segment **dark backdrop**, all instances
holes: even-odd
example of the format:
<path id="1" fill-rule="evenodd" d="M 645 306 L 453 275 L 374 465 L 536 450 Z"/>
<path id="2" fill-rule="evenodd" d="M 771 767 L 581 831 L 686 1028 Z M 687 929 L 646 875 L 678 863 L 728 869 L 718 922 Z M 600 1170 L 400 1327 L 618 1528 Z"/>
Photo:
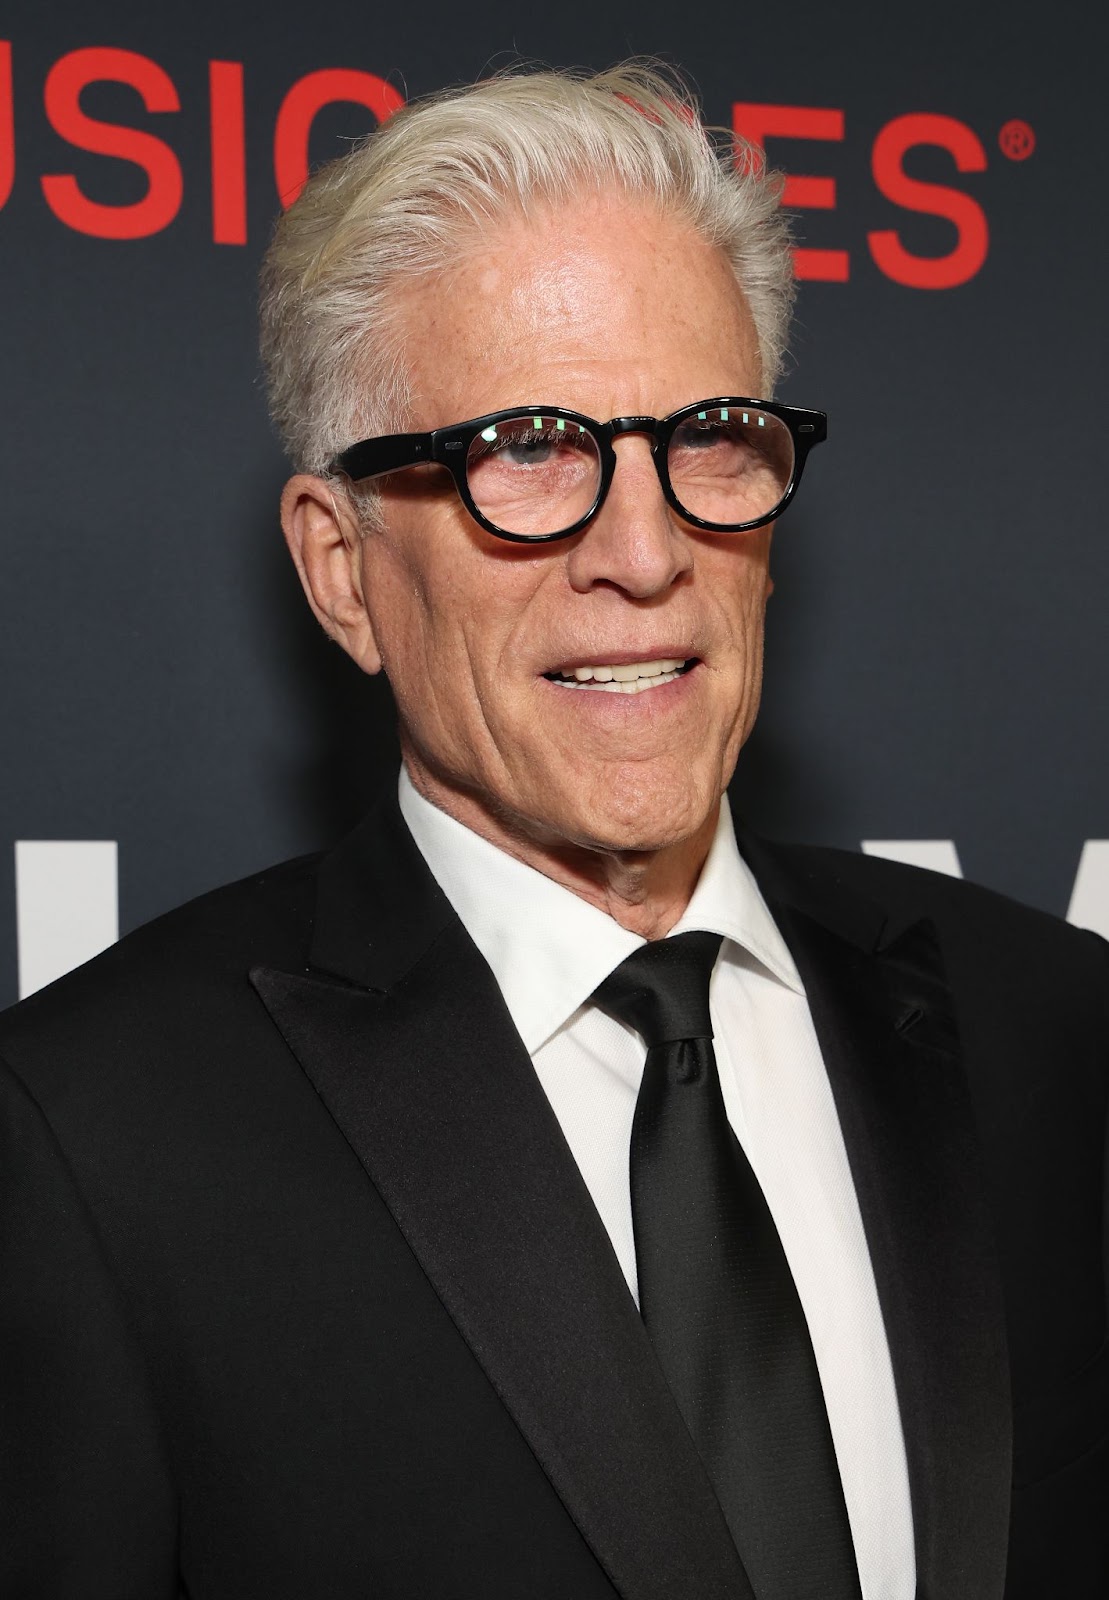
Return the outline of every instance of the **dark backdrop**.
<path id="1" fill-rule="evenodd" d="M 185 9 L 61 0 L 8 10 L 0 36 L 11 47 L 11 117 L 0 49 L 0 201 L 3 284 L 0 355 L 4 386 L 0 846 L 0 1003 L 16 996 L 15 840 L 119 840 L 120 923 L 126 928 L 218 882 L 327 841 L 350 823 L 397 759 L 387 696 L 316 635 L 283 550 L 275 512 L 284 463 L 267 424 L 257 370 L 253 305 L 256 270 L 277 204 L 274 129 L 290 88 L 320 70 L 354 68 L 413 96 L 516 58 L 602 66 L 633 52 L 680 61 L 700 87 L 710 121 L 731 122 L 735 105 L 793 109 L 739 114 L 789 132 L 767 140 L 771 159 L 793 174 L 833 181 L 792 189 L 809 258 L 784 398 L 828 410 L 830 440 L 813 459 L 800 503 L 778 529 L 765 710 L 736 780 L 747 815 L 767 832 L 855 846 L 863 839 L 954 839 L 966 875 L 1065 914 L 1084 841 L 1109 835 L 1104 614 L 1109 558 L 1101 500 L 1105 358 L 1104 8 L 786 3 L 521 7 L 517 4 L 395 6 L 196 3 Z M 309 157 L 319 162 L 374 124 L 368 105 L 327 104 L 313 121 Z M 285 106 L 284 162 L 296 164 L 295 95 Z M 242 82 L 245 209 L 241 209 L 236 95 Z M 213 60 L 217 202 L 213 216 Z"/>

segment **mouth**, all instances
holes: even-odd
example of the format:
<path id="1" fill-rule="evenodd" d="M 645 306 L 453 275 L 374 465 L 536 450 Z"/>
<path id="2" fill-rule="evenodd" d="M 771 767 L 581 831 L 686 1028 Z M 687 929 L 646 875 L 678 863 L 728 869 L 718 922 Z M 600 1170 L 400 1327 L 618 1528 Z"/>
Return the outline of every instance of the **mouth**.
<path id="1" fill-rule="evenodd" d="M 555 669 L 544 674 L 548 681 L 568 689 L 617 694 L 634 695 L 669 684 L 692 670 L 700 662 L 698 657 L 682 658 L 669 657 L 639 662 L 585 665 Z"/>

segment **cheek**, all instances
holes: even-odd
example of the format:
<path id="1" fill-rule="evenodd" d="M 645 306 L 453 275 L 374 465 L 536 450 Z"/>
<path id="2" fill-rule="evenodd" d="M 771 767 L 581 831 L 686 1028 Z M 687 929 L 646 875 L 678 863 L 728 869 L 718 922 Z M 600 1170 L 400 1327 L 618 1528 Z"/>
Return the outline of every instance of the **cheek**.
<path id="1" fill-rule="evenodd" d="M 433 654 L 440 631 L 433 597 L 441 592 L 442 578 L 436 575 L 437 555 L 441 546 L 434 527 L 427 527 L 427 537 L 421 539 L 419 527 L 390 528 L 368 534 L 363 546 L 362 579 L 366 606 L 385 667 L 395 688 L 405 677 L 421 672 Z"/>
<path id="2" fill-rule="evenodd" d="M 433 720 L 453 723 L 494 716 L 516 679 L 511 670 L 520 653 L 513 649 L 513 633 L 535 586 L 535 577 L 519 563 L 505 562 L 477 547 L 471 534 L 431 515 L 417 523 L 376 535 L 364 559 L 364 590 L 375 635 L 401 713 L 415 730 Z"/>
<path id="3" fill-rule="evenodd" d="M 723 630 L 735 650 L 747 659 L 756 658 L 761 652 L 765 606 L 772 588 L 768 570 L 769 534 L 764 537 L 755 536 L 758 542 L 746 549 L 728 552 L 735 559 L 714 565 L 709 574 L 709 589 L 723 615 Z"/>

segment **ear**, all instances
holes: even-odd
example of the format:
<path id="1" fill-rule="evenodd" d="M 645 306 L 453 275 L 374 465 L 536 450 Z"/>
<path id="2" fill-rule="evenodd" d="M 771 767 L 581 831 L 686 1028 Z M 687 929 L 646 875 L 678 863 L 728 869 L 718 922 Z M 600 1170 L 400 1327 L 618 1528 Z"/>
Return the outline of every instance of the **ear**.
<path id="1" fill-rule="evenodd" d="M 312 611 L 330 638 L 338 642 L 365 672 L 375 675 L 383 666 L 362 591 L 361 532 L 357 518 L 346 496 L 325 480 L 308 474 L 297 474 L 286 483 L 281 500 L 281 521 L 287 544 Z"/>

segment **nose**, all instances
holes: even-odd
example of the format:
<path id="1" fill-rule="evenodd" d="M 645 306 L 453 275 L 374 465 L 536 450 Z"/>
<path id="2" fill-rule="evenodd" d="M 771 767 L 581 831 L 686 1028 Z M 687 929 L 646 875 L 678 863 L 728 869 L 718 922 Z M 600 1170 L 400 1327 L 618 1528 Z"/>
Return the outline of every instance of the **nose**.
<path id="1" fill-rule="evenodd" d="M 599 586 L 613 587 L 636 599 L 650 599 L 663 593 L 693 567 L 693 546 L 688 536 L 680 528 L 663 495 L 648 437 L 630 434 L 615 441 L 617 465 L 605 503 L 582 536 L 574 540 L 568 554 L 567 574 L 572 587 L 581 594 Z"/>

